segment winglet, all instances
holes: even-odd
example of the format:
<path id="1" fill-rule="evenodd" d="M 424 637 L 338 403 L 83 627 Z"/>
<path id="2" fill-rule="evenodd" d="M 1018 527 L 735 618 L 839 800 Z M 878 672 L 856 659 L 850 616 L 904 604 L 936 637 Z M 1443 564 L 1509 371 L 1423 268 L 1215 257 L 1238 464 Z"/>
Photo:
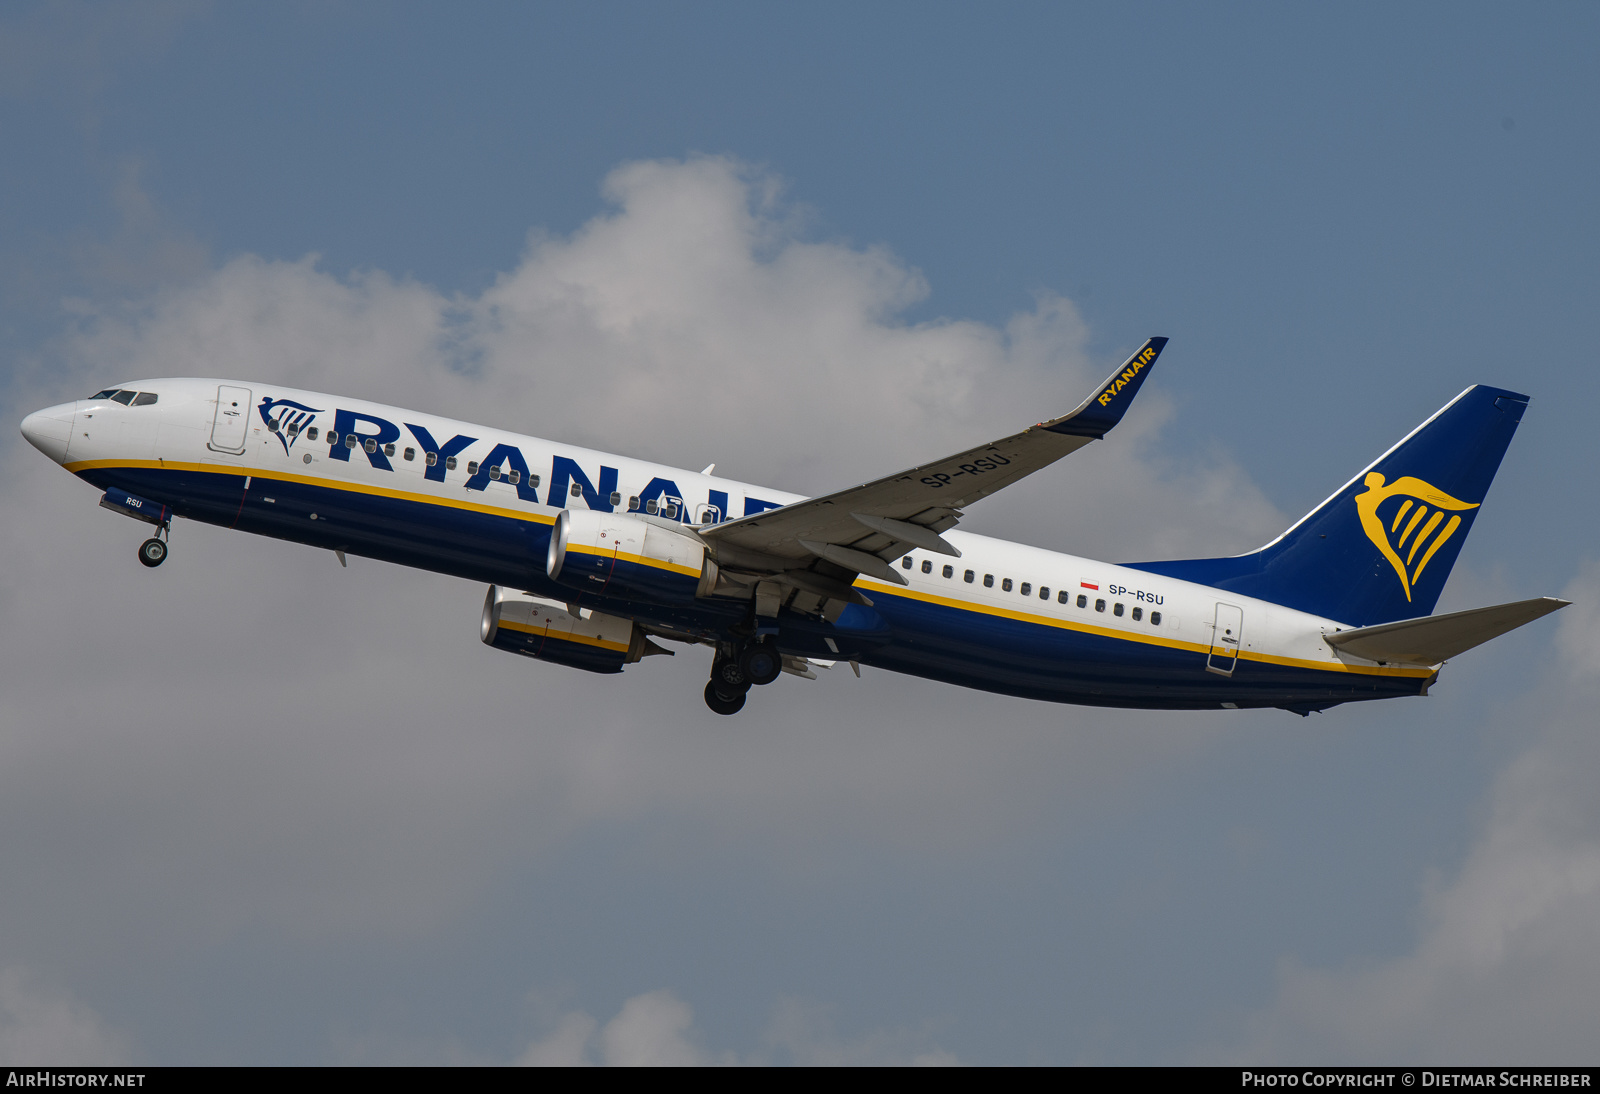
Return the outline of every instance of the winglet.
<path id="1" fill-rule="evenodd" d="M 1094 394 L 1071 413 L 1043 424 L 1043 428 L 1062 434 L 1100 438 L 1121 420 L 1168 339 L 1160 336 L 1151 338 L 1106 380 Z"/>

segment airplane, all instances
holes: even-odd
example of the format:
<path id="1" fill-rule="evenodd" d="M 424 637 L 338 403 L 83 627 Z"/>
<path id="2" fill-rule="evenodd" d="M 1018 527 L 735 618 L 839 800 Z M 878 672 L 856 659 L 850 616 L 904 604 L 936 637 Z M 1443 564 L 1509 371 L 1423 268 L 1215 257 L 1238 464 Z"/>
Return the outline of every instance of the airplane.
<path id="1" fill-rule="evenodd" d="M 1551 596 L 1436 616 L 1431 614 L 1529 400 L 1506 389 L 1470 386 L 1272 542 L 1241 556 L 1111 564 L 956 530 L 967 507 L 1105 436 L 1121 421 L 1167 343 L 1150 338 L 1072 411 L 1002 439 L 811 499 L 716 476 L 712 465 L 698 473 L 346 397 L 251 381 L 191 377 L 130 381 L 26 416 L 20 427 L 31 445 L 101 492 L 100 506 L 154 526 L 137 555 L 150 568 L 166 560 L 175 517 L 328 549 L 459 577 L 487 585 L 479 637 L 499 651 L 607 675 L 678 642 L 712 647 L 705 703 L 720 716 L 739 712 L 752 688 L 848 662 L 1029 699 L 1099 706 L 1174 709 L 1280 708 L 1304 716 L 1347 702 L 1428 693 L 1445 661 L 1567 604 Z"/>

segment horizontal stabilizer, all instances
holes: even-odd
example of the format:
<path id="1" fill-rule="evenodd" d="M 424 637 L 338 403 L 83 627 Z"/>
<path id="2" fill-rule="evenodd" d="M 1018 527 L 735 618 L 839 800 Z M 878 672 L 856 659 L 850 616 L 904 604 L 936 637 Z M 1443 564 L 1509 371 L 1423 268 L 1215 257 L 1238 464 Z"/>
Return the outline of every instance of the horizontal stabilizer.
<path id="1" fill-rule="evenodd" d="M 1336 649 L 1368 660 L 1426 665 L 1437 664 L 1565 606 L 1571 603 L 1551 596 L 1441 615 L 1411 619 L 1327 634 L 1324 639 Z"/>

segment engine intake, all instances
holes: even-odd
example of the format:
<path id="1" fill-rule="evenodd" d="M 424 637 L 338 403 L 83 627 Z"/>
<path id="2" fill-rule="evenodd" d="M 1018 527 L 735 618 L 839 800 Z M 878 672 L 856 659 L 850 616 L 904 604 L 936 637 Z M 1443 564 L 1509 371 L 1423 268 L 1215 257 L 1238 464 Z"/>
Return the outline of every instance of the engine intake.
<path id="1" fill-rule="evenodd" d="M 490 585 L 485 600 L 481 624 L 481 640 L 494 648 L 597 673 L 616 673 L 645 656 L 670 653 L 653 643 L 636 623 L 626 619 L 594 612 L 586 618 L 569 612 L 565 606 L 547 600 Z"/>
<path id="2" fill-rule="evenodd" d="M 659 518 L 584 510 L 562 510 L 552 530 L 547 558 L 547 574 L 551 579 L 583 592 L 644 600 L 664 604 L 686 604 L 709 594 L 717 583 L 718 569 L 698 535 L 677 530 L 675 523 Z"/>

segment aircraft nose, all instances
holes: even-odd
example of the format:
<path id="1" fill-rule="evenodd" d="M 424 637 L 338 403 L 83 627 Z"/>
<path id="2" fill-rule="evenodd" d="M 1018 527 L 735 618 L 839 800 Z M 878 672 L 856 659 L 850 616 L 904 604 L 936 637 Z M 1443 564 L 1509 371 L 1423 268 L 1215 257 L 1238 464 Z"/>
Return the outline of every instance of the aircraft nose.
<path id="1" fill-rule="evenodd" d="M 26 439 L 35 447 L 58 464 L 65 462 L 75 413 L 75 404 L 68 403 L 47 408 L 28 415 L 21 423 L 21 430 Z"/>

